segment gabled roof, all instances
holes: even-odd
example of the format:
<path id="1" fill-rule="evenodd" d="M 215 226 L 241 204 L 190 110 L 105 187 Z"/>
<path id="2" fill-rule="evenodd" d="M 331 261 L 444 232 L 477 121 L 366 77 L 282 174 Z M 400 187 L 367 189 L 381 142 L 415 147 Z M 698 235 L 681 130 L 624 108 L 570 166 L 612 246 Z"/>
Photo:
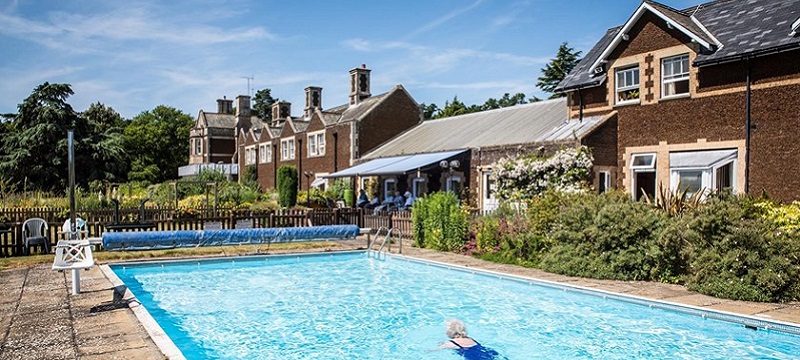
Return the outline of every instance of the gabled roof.
<path id="1" fill-rule="evenodd" d="M 713 50 L 718 44 L 691 20 L 689 16 L 676 10 L 661 4 L 651 1 L 645 0 L 622 27 L 612 40 L 601 52 L 597 59 L 592 62 L 590 69 L 598 67 L 613 51 L 624 39 L 624 38 L 631 29 L 641 18 L 645 13 L 649 12 L 661 18 L 676 29 L 701 45 L 708 50 Z"/>
<path id="2" fill-rule="evenodd" d="M 364 159 L 369 159 L 400 155 L 437 152 L 473 148 L 532 143 L 542 141 L 542 137 L 550 133 L 565 122 L 568 118 L 566 98 L 545 101 L 433 120 L 425 121 L 380 146 L 362 157 Z"/>
<path id="3" fill-rule="evenodd" d="M 797 33 L 800 26 L 800 0 L 718 0 L 681 10 L 677 10 L 656 2 L 648 0 L 642 3 L 625 25 L 609 29 L 606 33 L 557 87 L 555 91 L 559 92 L 582 87 L 592 87 L 602 84 L 606 78 L 606 70 L 596 74 L 594 71 L 619 43 L 626 32 L 641 16 L 644 11 L 650 11 L 705 47 L 705 51 L 697 54 L 694 65 L 701 66 L 727 61 L 733 61 L 749 56 L 757 56 L 791 49 L 800 48 L 800 38 Z M 703 44 L 715 45 L 709 47 Z"/>
<path id="4" fill-rule="evenodd" d="M 385 93 L 373 96 L 360 101 L 359 104 L 353 106 L 346 104 L 330 108 L 322 111 L 322 119 L 326 126 L 338 123 L 342 123 L 361 119 L 371 111 L 377 107 L 386 99 L 394 93 L 398 92 L 402 92 L 411 99 L 413 99 L 403 86 L 398 84 L 394 86 L 391 90 Z"/>
<path id="5" fill-rule="evenodd" d="M 200 110 L 196 123 L 202 123 L 205 127 L 209 128 L 234 129 L 236 126 L 237 118 L 234 114 L 214 113 L 208 113 Z M 252 115 L 250 119 L 252 127 L 260 129 L 263 124 L 262 120 L 256 115 Z"/>

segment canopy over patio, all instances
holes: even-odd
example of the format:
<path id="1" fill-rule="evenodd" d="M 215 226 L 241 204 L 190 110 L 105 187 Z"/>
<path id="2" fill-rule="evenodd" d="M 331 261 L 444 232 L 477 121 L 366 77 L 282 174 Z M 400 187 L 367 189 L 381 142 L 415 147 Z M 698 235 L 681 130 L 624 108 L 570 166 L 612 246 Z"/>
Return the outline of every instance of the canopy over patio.
<path id="1" fill-rule="evenodd" d="M 396 175 L 403 174 L 433 165 L 467 151 L 462 149 L 451 151 L 398 156 L 374 159 L 338 172 L 325 175 L 322 177 L 331 178 L 340 178 L 342 177 Z"/>

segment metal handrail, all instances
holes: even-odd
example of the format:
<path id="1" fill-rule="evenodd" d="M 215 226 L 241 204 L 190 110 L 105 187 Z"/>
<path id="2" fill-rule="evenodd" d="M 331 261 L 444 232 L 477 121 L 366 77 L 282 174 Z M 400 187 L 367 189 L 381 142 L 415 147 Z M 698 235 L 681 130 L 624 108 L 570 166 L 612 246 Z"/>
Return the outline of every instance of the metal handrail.
<path id="1" fill-rule="evenodd" d="M 376 233 L 376 238 L 368 244 L 367 253 L 368 255 L 373 252 L 375 252 L 377 258 L 386 246 L 389 243 L 394 239 L 393 234 L 397 233 L 397 239 L 399 242 L 399 248 L 398 252 L 402 254 L 402 232 L 400 229 L 392 228 L 390 229 L 384 226 L 381 226 Z M 379 240 L 381 232 L 385 229 L 387 233 L 383 236 L 381 244 L 377 251 L 373 251 L 374 244 Z"/>

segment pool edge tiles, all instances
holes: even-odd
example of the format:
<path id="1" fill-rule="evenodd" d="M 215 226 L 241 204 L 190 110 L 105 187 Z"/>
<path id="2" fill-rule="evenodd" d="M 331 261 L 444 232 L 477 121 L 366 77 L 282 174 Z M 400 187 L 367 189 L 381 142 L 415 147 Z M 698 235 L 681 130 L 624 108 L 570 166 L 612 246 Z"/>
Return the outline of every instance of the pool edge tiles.
<path id="1" fill-rule="evenodd" d="M 434 266 L 504 279 L 530 285 L 537 285 L 559 290 L 576 292 L 592 296 L 670 311 L 677 312 L 693 316 L 742 325 L 749 328 L 756 328 L 762 331 L 777 331 L 793 335 L 800 336 L 800 324 L 773 319 L 769 319 L 714 309 L 709 309 L 697 306 L 672 302 L 665 300 L 648 298 L 636 295 L 626 294 L 605 290 L 541 279 L 520 275 L 510 274 L 497 271 L 447 263 L 428 259 L 423 259 L 404 255 L 390 254 L 388 255 L 403 261 L 420 263 Z"/>

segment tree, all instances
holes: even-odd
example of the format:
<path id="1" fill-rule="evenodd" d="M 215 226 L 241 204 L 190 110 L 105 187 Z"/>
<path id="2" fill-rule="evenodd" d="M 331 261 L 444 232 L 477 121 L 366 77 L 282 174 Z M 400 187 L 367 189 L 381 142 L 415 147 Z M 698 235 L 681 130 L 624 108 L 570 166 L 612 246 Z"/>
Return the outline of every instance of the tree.
<path id="1" fill-rule="evenodd" d="M 512 96 L 509 93 L 505 93 L 502 98 L 498 100 L 493 98 L 489 98 L 484 104 L 481 108 L 481 110 L 488 110 L 495 109 L 512 106 L 519 105 L 527 103 L 525 94 L 522 93 L 518 93 Z"/>
<path id="2" fill-rule="evenodd" d="M 3 139 L 3 155 L 0 159 L 0 171 L 4 178 L 20 185 L 24 184 L 32 189 L 49 190 L 65 189 L 67 178 L 67 130 L 74 128 L 79 119 L 78 115 L 65 100 L 74 93 L 69 84 L 51 84 L 46 82 L 38 86 L 18 107 L 18 112 L 13 118 L 10 131 Z"/>
<path id="3" fill-rule="evenodd" d="M 553 93 L 556 87 L 566 76 L 578 64 L 581 53 L 568 46 L 567 41 L 561 44 L 555 58 L 550 61 L 545 67 L 541 69 L 542 74 L 538 79 L 536 86 L 542 90 L 549 93 Z M 562 93 L 551 94 L 551 99 L 566 96 Z"/>
<path id="4" fill-rule="evenodd" d="M 423 112 L 423 116 L 425 120 L 428 120 L 433 118 L 436 113 L 440 110 L 436 104 L 434 103 L 428 104 L 422 103 L 420 106 Z"/>
<path id="5" fill-rule="evenodd" d="M 99 180 L 117 182 L 124 181 L 127 177 L 128 168 L 123 143 L 123 130 L 126 124 L 122 116 L 113 109 L 98 102 L 93 104 L 85 111 L 81 115 L 87 122 L 92 131 L 87 145 L 90 149 L 93 166 L 83 170 L 91 172 L 88 177 L 92 180 Z"/>
<path id="6" fill-rule="evenodd" d="M 436 119 L 461 115 L 481 110 L 477 105 L 472 105 L 468 107 L 462 102 L 458 100 L 457 96 L 454 96 L 452 102 L 446 100 L 445 106 L 437 111 L 435 115 L 433 115 L 432 119 Z"/>
<path id="7" fill-rule="evenodd" d="M 256 115 L 264 121 L 268 122 L 272 120 L 271 105 L 278 101 L 278 99 L 271 97 L 271 89 L 266 88 L 256 92 L 253 101 L 253 111 L 255 115 Z"/>
<path id="8" fill-rule="evenodd" d="M 278 169 L 277 178 L 278 197 L 279 205 L 284 208 L 289 208 L 296 205 L 298 190 L 298 173 L 296 167 L 288 165 L 283 165 Z"/>
<path id="9" fill-rule="evenodd" d="M 128 126 L 124 129 L 123 136 L 124 147 L 129 152 L 131 169 L 128 175 L 129 180 L 144 181 L 152 183 L 156 183 L 177 177 L 177 168 L 188 163 L 189 149 L 189 133 L 194 121 L 189 115 L 171 107 L 160 105 L 150 111 L 143 112 L 133 118 Z"/>

